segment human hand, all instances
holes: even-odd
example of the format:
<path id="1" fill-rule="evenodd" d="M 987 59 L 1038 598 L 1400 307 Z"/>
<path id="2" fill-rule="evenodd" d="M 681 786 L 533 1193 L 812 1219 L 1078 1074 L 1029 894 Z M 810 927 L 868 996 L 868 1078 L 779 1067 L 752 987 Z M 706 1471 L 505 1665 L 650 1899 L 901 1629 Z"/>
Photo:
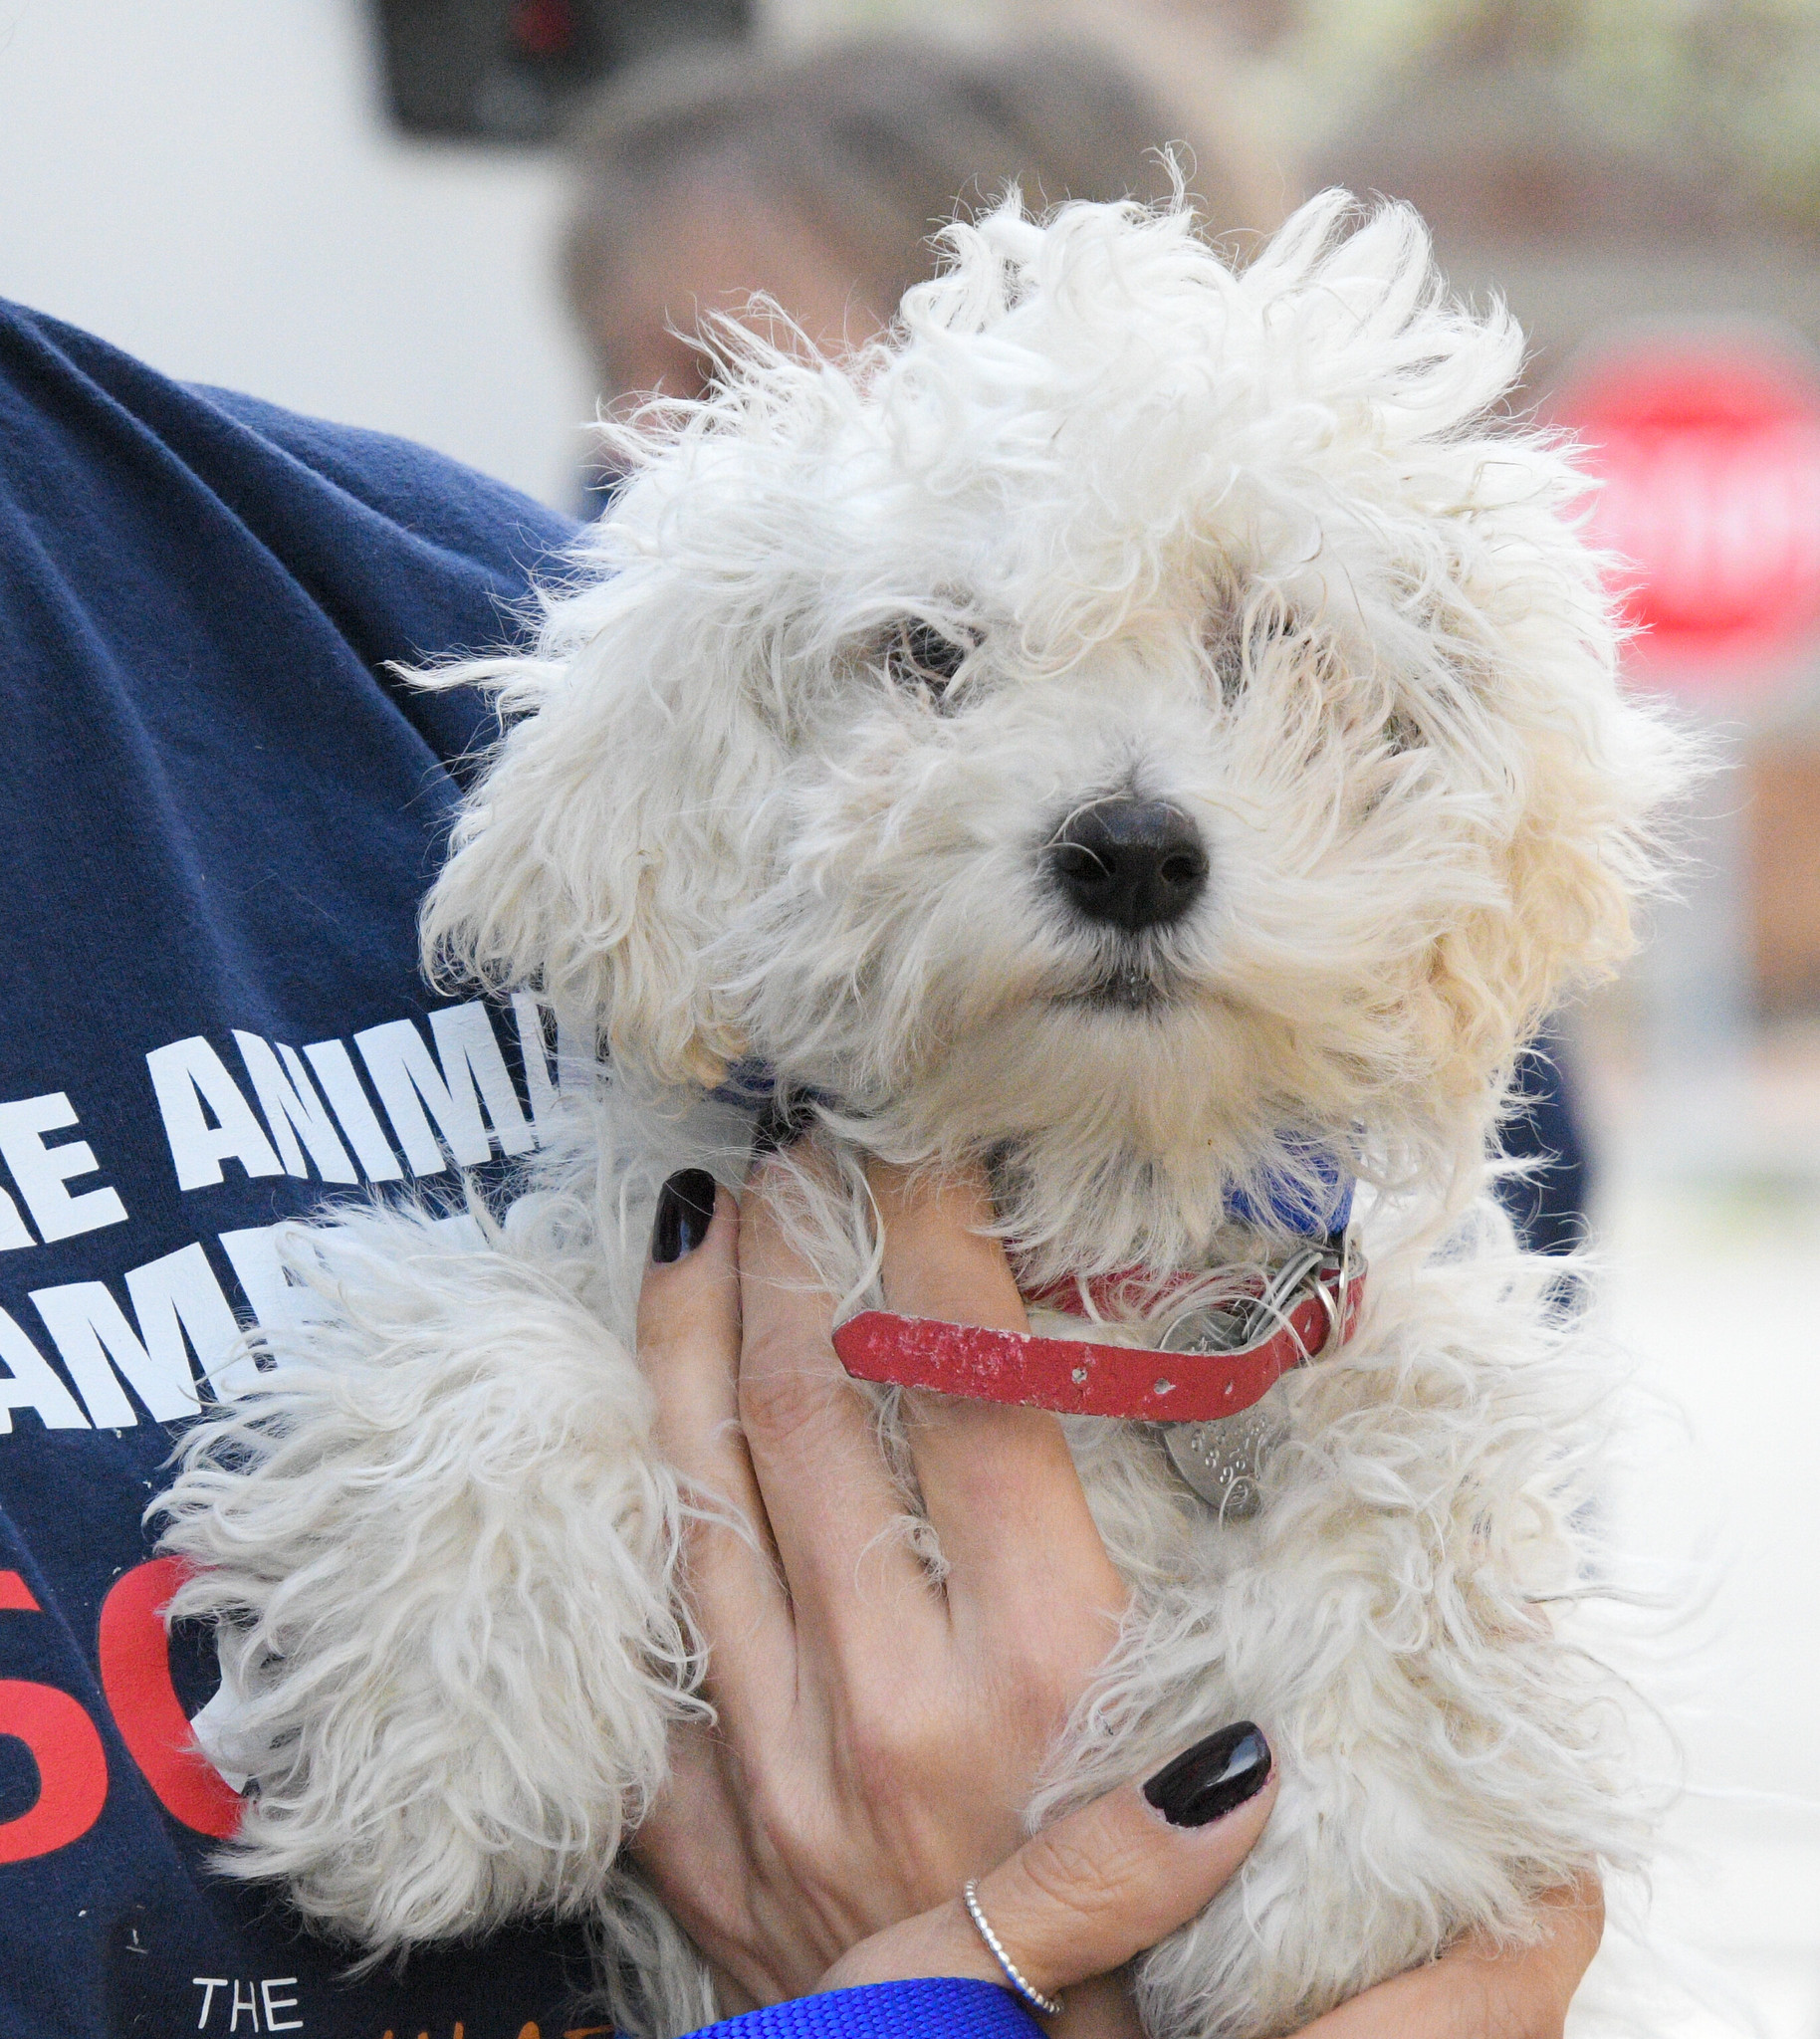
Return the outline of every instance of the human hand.
<path id="1" fill-rule="evenodd" d="M 1163 1880 L 1173 1865 L 1155 1836 L 1132 1830 L 1128 1854 L 1108 1829 L 1126 1822 L 1136 1787 L 1095 1802 L 1025 1845 L 1025 1857 L 1054 1836 L 1064 1851 L 1055 1884 L 1065 1881 L 1072 1863 L 1077 1887 L 1059 1904 L 1016 1909 L 1000 1900 L 997 1876 L 983 1881 L 979 1892 L 990 1919 L 1018 1947 L 1021 1973 L 1050 1994 L 1079 1974 L 1100 1973 L 1156 1942 L 1199 1911 L 1243 1858 L 1266 1818 L 1271 1794 L 1259 1796 L 1207 1832 L 1211 1847 L 1197 1857 L 1179 1856 L 1180 1888 L 1171 1890 Z M 1303 2028 L 1296 2039 L 1561 2039 L 1571 1999 L 1600 1943 L 1604 1914 L 1598 1884 L 1588 1880 L 1542 1899 L 1542 1937 L 1531 1945 L 1501 1949 L 1480 1934 L 1469 1935 L 1435 1961 L 1379 1984 Z M 964 1911 L 957 1904 L 876 1934 L 838 1962 L 821 1986 L 937 1974 L 966 1974 L 1001 1979 Z M 1093 2006 L 1107 2031 L 1118 2031 L 1117 2002 L 1100 1997 Z M 1046 1897 L 1056 1890 L 1040 1867 L 1035 1880 Z M 1022 1880 L 1020 1856 L 1005 1869 Z"/>
<path id="2" fill-rule="evenodd" d="M 1561 2039 L 1568 2007 L 1599 1945 L 1604 1924 L 1603 1894 L 1595 1879 L 1586 1878 L 1541 1900 L 1542 1935 L 1532 1945 L 1501 1949 L 1482 1934 L 1469 1935 L 1433 1962 L 1375 1986 L 1306 2027 L 1297 2039 Z"/>
<path id="3" fill-rule="evenodd" d="M 1268 1791 L 1214 1832 L 1173 1828 L 1128 1786 L 1023 1848 L 1022 1813 L 1040 1761 L 1113 1638 L 1127 1597 L 1093 1524 L 1058 1422 L 1042 1411 L 920 1397 L 910 1407 L 909 1452 L 947 1572 L 938 1582 L 913 1546 L 866 1405 L 831 1350 L 831 1301 L 789 1247 L 774 1205 L 775 1163 L 739 1203 L 698 1175 L 667 1196 L 641 1300 L 638 1352 L 658 1397 L 658 1445 L 698 1493 L 750 1525 L 749 1537 L 713 1520 L 692 1530 L 688 1588 L 710 1655 L 706 1690 L 718 1722 L 674 1736 L 672 1780 L 633 1844 L 647 1876 L 739 2001 L 767 2002 L 853 1980 L 931 1971 L 1003 1978 L 958 1901 L 971 1877 L 1016 1958 L 1034 1962 L 1039 1989 L 1116 1966 L 1199 1910 L 1248 1848 L 1268 1810 Z M 884 1287 L 892 1308 L 980 1324 L 1024 1329 L 1023 1303 L 998 1244 L 982 1233 L 991 1211 L 979 1180 L 909 1195 L 901 1178 L 880 1169 L 873 1178 L 885 1225 Z M 1130 2029 L 1121 1991 L 1076 1992 L 1064 2031 Z M 1269 1774 L 1265 1752 L 1245 1775 L 1254 1790 Z"/>
<path id="4" fill-rule="evenodd" d="M 1145 1783 L 1121 1786 L 1045 1827 L 977 1885 L 977 1902 L 1027 1990 L 1052 1999 L 1064 1989 L 1068 1997 L 1053 2031 L 1133 2035 L 1140 2029 L 1119 1971 L 1136 1956 L 1199 1914 L 1242 1862 L 1268 1819 L 1276 1782 L 1267 1745 L 1252 1723 L 1240 1721 L 1198 1742 Z M 1005 1983 L 1009 1970 L 968 1912 L 964 1896 L 874 1934 L 844 1955 L 820 1980 L 822 1989 L 917 1976 L 958 1975 Z"/>
<path id="5" fill-rule="evenodd" d="M 634 1843 L 649 1879 L 716 1968 L 730 2006 L 920 1973 L 1003 1977 L 958 1900 L 969 1875 L 1008 1948 L 1038 1990 L 1068 1988 L 1067 2039 L 1136 2030 L 1128 1998 L 1111 1971 L 1201 1910 L 1262 1828 L 1275 1780 L 1206 1833 L 1175 1833 L 1126 1786 L 1021 1846 L 1020 1810 L 1046 1746 L 1108 1645 L 1125 1596 L 1092 1526 L 1057 1424 L 1039 1412 L 923 1398 L 911 1411 L 915 1466 L 950 1571 L 937 1586 L 899 1533 L 901 1513 L 863 1404 L 830 1349 L 831 1303 L 788 1251 L 761 1179 L 741 1209 L 698 1177 L 695 1210 L 672 1198 L 641 1303 L 639 1352 L 659 1394 L 659 1444 L 694 1485 L 752 1525 L 750 1543 L 722 1524 L 699 1524 L 690 1550 L 691 1590 L 712 1658 L 708 1683 L 719 1723 L 677 1735 L 672 1782 Z M 1596 1888 L 1558 1907 L 1540 1945 L 1501 1955 L 1476 1941 L 1371 1991 L 1307 2028 L 1311 2039 L 1551 2039 L 1598 1938 Z M 887 1226 L 886 1296 L 901 1311 L 1022 1330 L 1023 1305 L 999 1247 L 977 1230 L 989 1214 L 983 1184 L 954 1185 L 914 1200 L 888 1171 L 876 1183 Z"/>

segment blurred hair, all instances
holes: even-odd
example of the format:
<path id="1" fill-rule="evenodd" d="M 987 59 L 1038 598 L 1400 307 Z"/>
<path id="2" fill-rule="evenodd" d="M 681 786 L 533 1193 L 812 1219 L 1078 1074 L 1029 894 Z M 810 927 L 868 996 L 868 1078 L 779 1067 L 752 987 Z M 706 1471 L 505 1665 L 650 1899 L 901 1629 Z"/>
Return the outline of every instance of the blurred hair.
<path id="1" fill-rule="evenodd" d="M 565 247 L 565 275 L 571 306 L 596 347 L 630 244 L 661 227 L 664 200 L 688 186 L 725 180 L 793 219 L 850 267 L 860 294 L 883 315 L 936 265 L 930 235 L 958 209 L 988 208 L 1015 182 L 1036 210 L 1067 199 L 1168 198 L 1171 184 L 1162 146 L 1194 139 L 1142 81 L 1096 44 L 1066 39 L 961 45 L 904 33 L 765 57 L 745 49 L 677 54 L 619 75 L 572 134 L 577 190 Z M 1215 230 L 1249 223 L 1239 177 L 1217 156 L 1198 146 L 1187 156 L 1192 183 Z"/>

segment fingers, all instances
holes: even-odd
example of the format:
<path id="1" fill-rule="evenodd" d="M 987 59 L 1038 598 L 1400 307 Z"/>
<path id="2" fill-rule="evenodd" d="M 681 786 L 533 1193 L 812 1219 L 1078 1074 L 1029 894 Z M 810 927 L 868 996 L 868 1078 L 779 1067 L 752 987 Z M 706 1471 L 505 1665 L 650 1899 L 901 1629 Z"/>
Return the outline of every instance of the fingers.
<path id="1" fill-rule="evenodd" d="M 1045 1994 L 1122 1965 L 1197 1915 L 1241 1865 L 1266 1822 L 1275 1795 L 1273 1769 L 1261 1734 L 1242 1722 L 1243 1735 L 1224 1729 L 1161 1773 L 1166 1778 L 1186 1763 L 1192 1785 L 1198 1768 L 1202 1788 L 1178 1793 L 1170 1807 L 1185 1823 L 1177 1824 L 1135 1784 L 1118 1788 L 1044 1829 L 979 1884 L 979 1899 L 987 1917 L 1026 1979 Z"/>
<path id="2" fill-rule="evenodd" d="M 1603 1896 L 1596 1879 L 1586 1878 L 1541 1899 L 1541 1936 L 1532 1944 L 1501 1948 L 1482 1935 L 1473 1934 L 1433 1962 L 1381 1983 L 1304 2027 L 1298 2039 L 1560 2039 L 1571 1998 L 1600 1944 L 1604 1922 Z"/>
<path id="3" fill-rule="evenodd" d="M 1028 1983 L 1045 1996 L 1119 1967 L 1197 1915 L 1236 1871 L 1266 1823 L 1277 1787 L 1267 1746 L 1257 1729 L 1243 1721 L 1206 1739 L 1145 1785 L 1123 1785 L 1045 1828 L 977 1884 L 977 1902 L 1006 1952 Z M 873 1937 L 848 1953 L 824 1981 L 826 1987 L 925 1974 L 967 1974 L 1003 1982 L 1004 1972 L 963 1907 L 956 1902 Z"/>
<path id="4" fill-rule="evenodd" d="M 700 1171 L 689 1171 L 664 1186 L 652 1246 L 672 1258 L 647 1261 L 637 1310 L 637 1357 L 655 1396 L 657 1447 L 700 1504 L 732 1517 L 743 1529 L 708 1518 L 690 1526 L 689 1586 L 696 1617 L 711 1654 L 710 1682 L 723 1707 L 736 1712 L 785 1703 L 795 1687 L 795 1650 L 790 1608 L 772 1547 L 764 1502 L 739 1426 L 738 1389 L 741 1329 L 738 1208 L 731 1195 Z M 700 1218 L 713 1213 L 703 1237 Z"/>
<path id="5" fill-rule="evenodd" d="M 628 1842 L 629 1850 L 671 1913 L 686 1924 L 713 1920 L 722 1938 L 744 1910 L 741 1851 L 736 1843 L 743 1830 L 741 1795 L 731 1782 L 721 1746 L 708 1728 L 689 1722 L 672 1727 L 669 1743 L 669 1773 L 660 1792 Z"/>
<path id="6" fill-rule="evenodd" d="M 1588 1873 L 1570 1885 L 1546 1894 L 1541 1901 L 1545 1925 L 1542 1967 L 1562 1989 L 1561 2004 L 1563 2012 L 1602 1944 L 1606 1916 L 1602 1886 L 1597 1878 Z M 1508 1958 L 1481 1944 L 1470 1945 L 1469 1950 L 1481 1958 Z"/>
<path id="7" fill-rule="evenodd" d="M 1102 1604 L 1115 1621 L 1126 1597 L 1095 1528 L 1058 1420 L 1046 1411 L 921 1394 L 911 1399 L 909 1444 L 928 1512 L 952 1566 L 948 1598 L 959 1616 L 1017 1625 L 1055 1601 L 1058 1574 L 1072 1593 Z M 1024 1307 L 1001 1245 L 987 1231 L 994 1215 L 985 1182 L 977 1173 L 929 1186 L 897 1169 L 876 1165 L 868 1173 L 883 1227 L 883 1284 L 887 1305 L 898 1313 L 1016 1331 L 1028 1329 Z"/>
<path id="8" fill-rule="evenodd" d="M 745 1815 L 750 1795 L 736 1759 L 713 1727 L 688 1721 L 671 1729 L 669 1775 L 655 1802 L 627 1843 L 647 1882 L 704 1953 L 715 1949 L 717 1994 L 727 2015 L 787 1991 L 766 1987 L 753 1958 L 762 1948 L 764 1935 L 755 1930 L 750 1837 Z"/>
<path id="9" fill-rule="evenodd" d="M 792 1163 L 772 1162 L 755 1173 L 742 1204 L 739 1268 L 743 1332 L 737 1406 L 799 1625 L 816 1626 L 839 1648 L 902 1655 L 907 1598 L 925 1618 L 931 1601 L 925 1574 L 896 1531 L 906 1509 L 881 1455 L 869 1405 L 841 1367 L 831 1342 L 833 1300 L 790 1242 L 776 1202 L 790 1191 L 788 1170 L 806 1158 L 799 1146 Z"/>

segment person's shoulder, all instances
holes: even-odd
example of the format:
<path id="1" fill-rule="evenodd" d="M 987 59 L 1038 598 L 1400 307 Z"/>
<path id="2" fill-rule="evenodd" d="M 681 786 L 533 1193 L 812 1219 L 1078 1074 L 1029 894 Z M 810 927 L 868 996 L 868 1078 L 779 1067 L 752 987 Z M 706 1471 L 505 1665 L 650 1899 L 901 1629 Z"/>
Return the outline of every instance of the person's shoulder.
<path id="1" fill-rule="evenodd" d="M 149 615 L 168 621 L 171 590 L 216 586 L 233 607 L 236 643 L 260 643 L 264 662 L 283 656 L 299 670 L 336 666 L 352 686 L 352 670 L 336 662 L 344 648 L 444 759 L 464 758 L 492 711 L 462 690 L 425 695 L 400 683 L 396 671 L 495 650 L 521 638 L 539 587 L 566 578 L 575 524 L 546 506 L 441 454 L 380 432 L 310 417 L 253 396 L 175 379 L 114 345 L 53 317 L 0 301 L 0 534 L 52 555 L 82 600 L 106 608 L 124 579 L 140 585 L 133 628 Z M 166 657 L 193 666 L 198 647 L 187 642 Z"/>
<path id="2" fill-rule="evenodd" d="M 564 549 L 575 537 L 576 524 L 529 496 L 422 444 L 381 432 L 302 414 L 253 396 L 204 384 L 185 384 L 185 391 L 328 483 L 424 542 L 469 556 L 505 545 L 520 559 L 544 559 Z"/>
<path id="3" fill-rule="evenodd" d="M 519 585 L 565 551 L 577 530 L 573 520 L 451 458 L 389 434 L 304 415 L 270 401 L 203 383 L 177 380 L 97 336 L 47 314 L 0 299 L 0 407 L 9 436 L 55 445 L 60 464 L 102 465 L 115 478 L 131 468 L 142 488 L 162 481 L 172 495 L 203 487 L 252 528 L 287 550 L 309 534 L 351 546 L 404 544 L 432 571 L 438 554 L 450 565 L 496 573 Z"/>

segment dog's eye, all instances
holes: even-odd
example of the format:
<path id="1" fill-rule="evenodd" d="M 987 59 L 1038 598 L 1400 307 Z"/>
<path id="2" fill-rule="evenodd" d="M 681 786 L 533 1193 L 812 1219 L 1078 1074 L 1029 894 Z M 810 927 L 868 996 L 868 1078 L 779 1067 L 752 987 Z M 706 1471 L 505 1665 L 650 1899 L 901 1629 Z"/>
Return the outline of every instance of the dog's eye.
<path id="1" fill-rule="evenodd" d="M 1419 724 L 1402 709 L 1392 712 L 1385 726 L 1385 735 L 1387 746 L 1393 755 L 1402 755 L 1426 748 L 1427 740 Z"/>
<path id="2" fill-rule="evenodd" d="M 907 619 L 897 626 L 887 651 L 886 664 L 892 680 L 899 685 L 919 688 L 939 705 L 975 645 L 950 636 L 924 621 Z"/>
<path id="3" fill-rule="evenodd" d="M 1214 675 L 1223 699 L 1231 706 L 1242 696 L 1250 672 L 1283 643 L 1295 643 L 1305 634 L 1297 618 L 1284 607 L 1274 604 L 1257 608 L 1249 615 L 1232 615 L 1209 633 L 1208 648 Z"/>

